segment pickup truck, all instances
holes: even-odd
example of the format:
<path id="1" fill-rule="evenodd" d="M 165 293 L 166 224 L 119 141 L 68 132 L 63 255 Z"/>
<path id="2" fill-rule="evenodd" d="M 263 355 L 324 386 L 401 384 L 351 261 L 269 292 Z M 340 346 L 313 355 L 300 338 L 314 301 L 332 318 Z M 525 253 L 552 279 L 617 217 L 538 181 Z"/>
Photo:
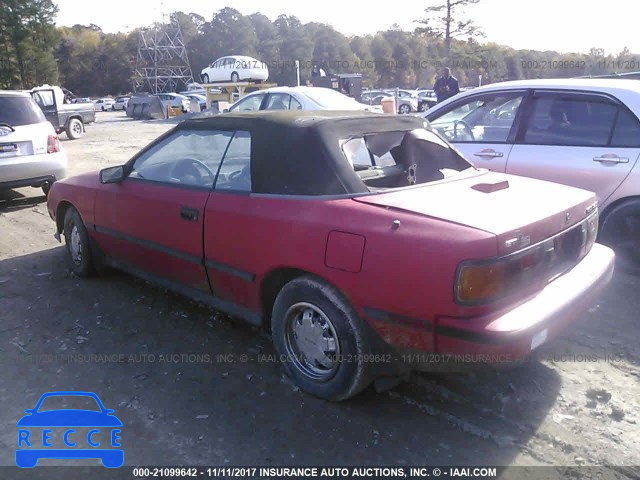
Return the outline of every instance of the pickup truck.
<path id="1" fill-rule="evenodd" d="M 46 85 L 32 89 L 30 92 L 32 96 L 44 113 L 46 118 L 53 126 L 57 133 L 65 132 L 69 139 L 76 139 L 82 136 L 85 131 L 85 125 L 91 123 L 95 122 L 95 108 L 93 103 L 70 103 L 62 88 L 55 86 Z"/>

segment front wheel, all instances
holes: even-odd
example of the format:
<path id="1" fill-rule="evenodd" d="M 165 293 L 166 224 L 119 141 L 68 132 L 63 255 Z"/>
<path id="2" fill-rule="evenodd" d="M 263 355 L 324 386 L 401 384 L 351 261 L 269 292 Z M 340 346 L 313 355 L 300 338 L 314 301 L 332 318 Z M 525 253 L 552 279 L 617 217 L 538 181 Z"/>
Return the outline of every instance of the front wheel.
<path id="1" fill-rule="evenodd" d="M 272 333 L 274 344 L 285 369 L 294 382 L 304 391 L 321 398 L 334 401 L 345 400 L 357 394 L 369 385 L 371 376 L 366 358 L 370 348 L 361 320 L 353 309 L 335 288 L 311 276 L 304 276 L 295 279 L 284 286 L 276 298 L 272 315 Z"/>
<path id="2" fill-rule="evenodd" d="M 205 74 L 202 76 L 202 80 L 204 84 L 207 84 L 211 82 L 208 80 L 210 80 L 208 75 L 206 74 Z"/>
<path id="3" fill-rule="evenodd" d="M 74 118 L 74 119 L 69 120 L 68 124 L 65 130 L 68 138 L 74 140 L 72 139 L 77 139 L 81 137 L 84 131 L 82 122 L 78 119 Z"/>
<path id="4" fill-rule="evenodd" d="M 240 81 L 239 76 L 237 72 L 233 72 L 231 75 L 231 82 L 236 83 Z"/>
<path id="5" fill-rule="evenodd" d="M 600 242 L 610 247 L 615 251 L 617 264 L 621 269 L 636 275 L 640 275 L 640 202 L 632 201 L 633 202 L 624 203 L 614 208 L 603 220 L 599 238 Z"/>
<path id="6" fill-rule="evenodd" d="M 398 111 L 400 114 L 409 114 L 411 110 L 410 106 L 406 104 L 401 104 Z"/>
<path id="7" fill-rule="evenodd" d="M 94 273 L 91 251 L 88 233 L 84 224 L 79 214 L 75 208 L 71 207 L 66 212 L 64 220 L 64 233 L 69 262 L 72 271 L 79 276 L 86 277 Z"/>

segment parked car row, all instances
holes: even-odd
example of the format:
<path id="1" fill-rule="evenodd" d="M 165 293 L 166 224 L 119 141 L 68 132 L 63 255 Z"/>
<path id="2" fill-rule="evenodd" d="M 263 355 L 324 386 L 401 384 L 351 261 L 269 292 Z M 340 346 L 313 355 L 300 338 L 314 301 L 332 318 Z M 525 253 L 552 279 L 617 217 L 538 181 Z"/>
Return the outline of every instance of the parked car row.
<path id="1" fill-rule="evenodd" d="M 372 105 L 381 105 L 383 98 L 397 97 L 396 107 L 399 114 L 406 114 L 425 111 L 437 103 L 433 91 L 423 90 L 389 89 L 383 90 L 364 90 L 361 96 L 363 102 Z"/>

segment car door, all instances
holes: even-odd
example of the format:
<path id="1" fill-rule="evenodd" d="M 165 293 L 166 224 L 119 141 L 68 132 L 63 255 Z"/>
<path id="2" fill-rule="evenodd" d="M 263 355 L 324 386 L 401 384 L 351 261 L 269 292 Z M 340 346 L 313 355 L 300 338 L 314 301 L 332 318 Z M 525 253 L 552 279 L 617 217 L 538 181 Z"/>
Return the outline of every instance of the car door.
<path id="1" fill-rule="evenodd" d="M 47 120 L 53 125 L 54 129 L 58 130 L 60 126 L 60 120 L 57 106 L 53 90 L 39 90 L 31 93 L 32 96 L 43 112 Z"/>
<path id="2" fill-rule="evenodd" d="M 426 117 L 436 129 L 450 141 L 466 158 L 479 167 L 501 172 L 505 172 L 507 162 L 512 146 L 521 105 L 527 91 L 503 91 L 491 92 L 465 97 L 443 109 L 439 109 L 432 113 L 427 113 Z"/>
<path id="3" fill-rule="evenodd" d="M 255 249 L 250 246 L 261 235 L 255 221 L 255 216 L 260 208 L 260 201 L 251 196 L 252 183 L 251 178 L 251 136 L 249 131 L 237 130 L 225 154 L 214 189 L 208 200 L 205 208 L 204 245 L 205 264 L 214 295 L 220 300 L 229 304 L 247 306 L 251 304 L 252 294 L 255 290 L 253 269 L 256 262 Z"/>
<path id="4" fill-rule="evenodd" d="M 635 115 L 623 104 L 611 96 L 598 93 L 542 90 L 534 92 L 528 103 L 525 116 L 507 164 L 507 173 L 542 179 L 574 186 L 595 192 L 601 204 L 605 202 L 629 173 L 640 155 L 640 123 Z"/>
<path id="5" fill-rule="evenodd" d="M 113 258 L 120 267 L 197 289 L 208 291 L 209 285 L 204 267 L 202 238 L 204 221 L 204 209 L 223 155 L 233 133 L 196 128 L 179 128 L 158 140 L 126 165 L 126 178 L 118 183 L 103 185 L 96 198 L 95 209 L 96 235 L 105 252 Z"/>

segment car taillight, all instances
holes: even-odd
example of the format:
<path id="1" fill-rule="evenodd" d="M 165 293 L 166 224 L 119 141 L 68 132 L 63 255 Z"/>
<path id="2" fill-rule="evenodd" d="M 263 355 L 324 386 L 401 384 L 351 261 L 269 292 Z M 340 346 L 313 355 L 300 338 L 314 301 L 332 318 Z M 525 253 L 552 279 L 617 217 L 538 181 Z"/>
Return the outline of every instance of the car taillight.
<path id="1" fill-rule="evenodd" d="M 49 135 L 47 141 L 47 153 L 53 153 L 60 152 L 60 147 L 59 140 L 57 135 Z"/>
<path id="2" fill-rule="evenodd" d="M 597 205 L 587 209 L 589 216 L 579 224 L 539 243 L 503 257 L 485 260 L 473 260 L 463 261 L 458 268 L 455 287 L 455 302 L 467 306 L 490 303 L 520 288 L 538 281 L 550 281 L 580 261 L 590 250 L 595 242 L 598 230 L 598 214 Z"/>
<path id="3" fill-rule="evenodd" d="M 492 298 L 498 295 L 504 290 L 505 284 L 507 267 L 506 262 L 499 261 L 495 263 L 483 265 L 466 265 L 461 268 L 458 277 L 458 282 L 456 295 L 459 302 L 465 304 L 481 302 L 488 298 Z"/>

